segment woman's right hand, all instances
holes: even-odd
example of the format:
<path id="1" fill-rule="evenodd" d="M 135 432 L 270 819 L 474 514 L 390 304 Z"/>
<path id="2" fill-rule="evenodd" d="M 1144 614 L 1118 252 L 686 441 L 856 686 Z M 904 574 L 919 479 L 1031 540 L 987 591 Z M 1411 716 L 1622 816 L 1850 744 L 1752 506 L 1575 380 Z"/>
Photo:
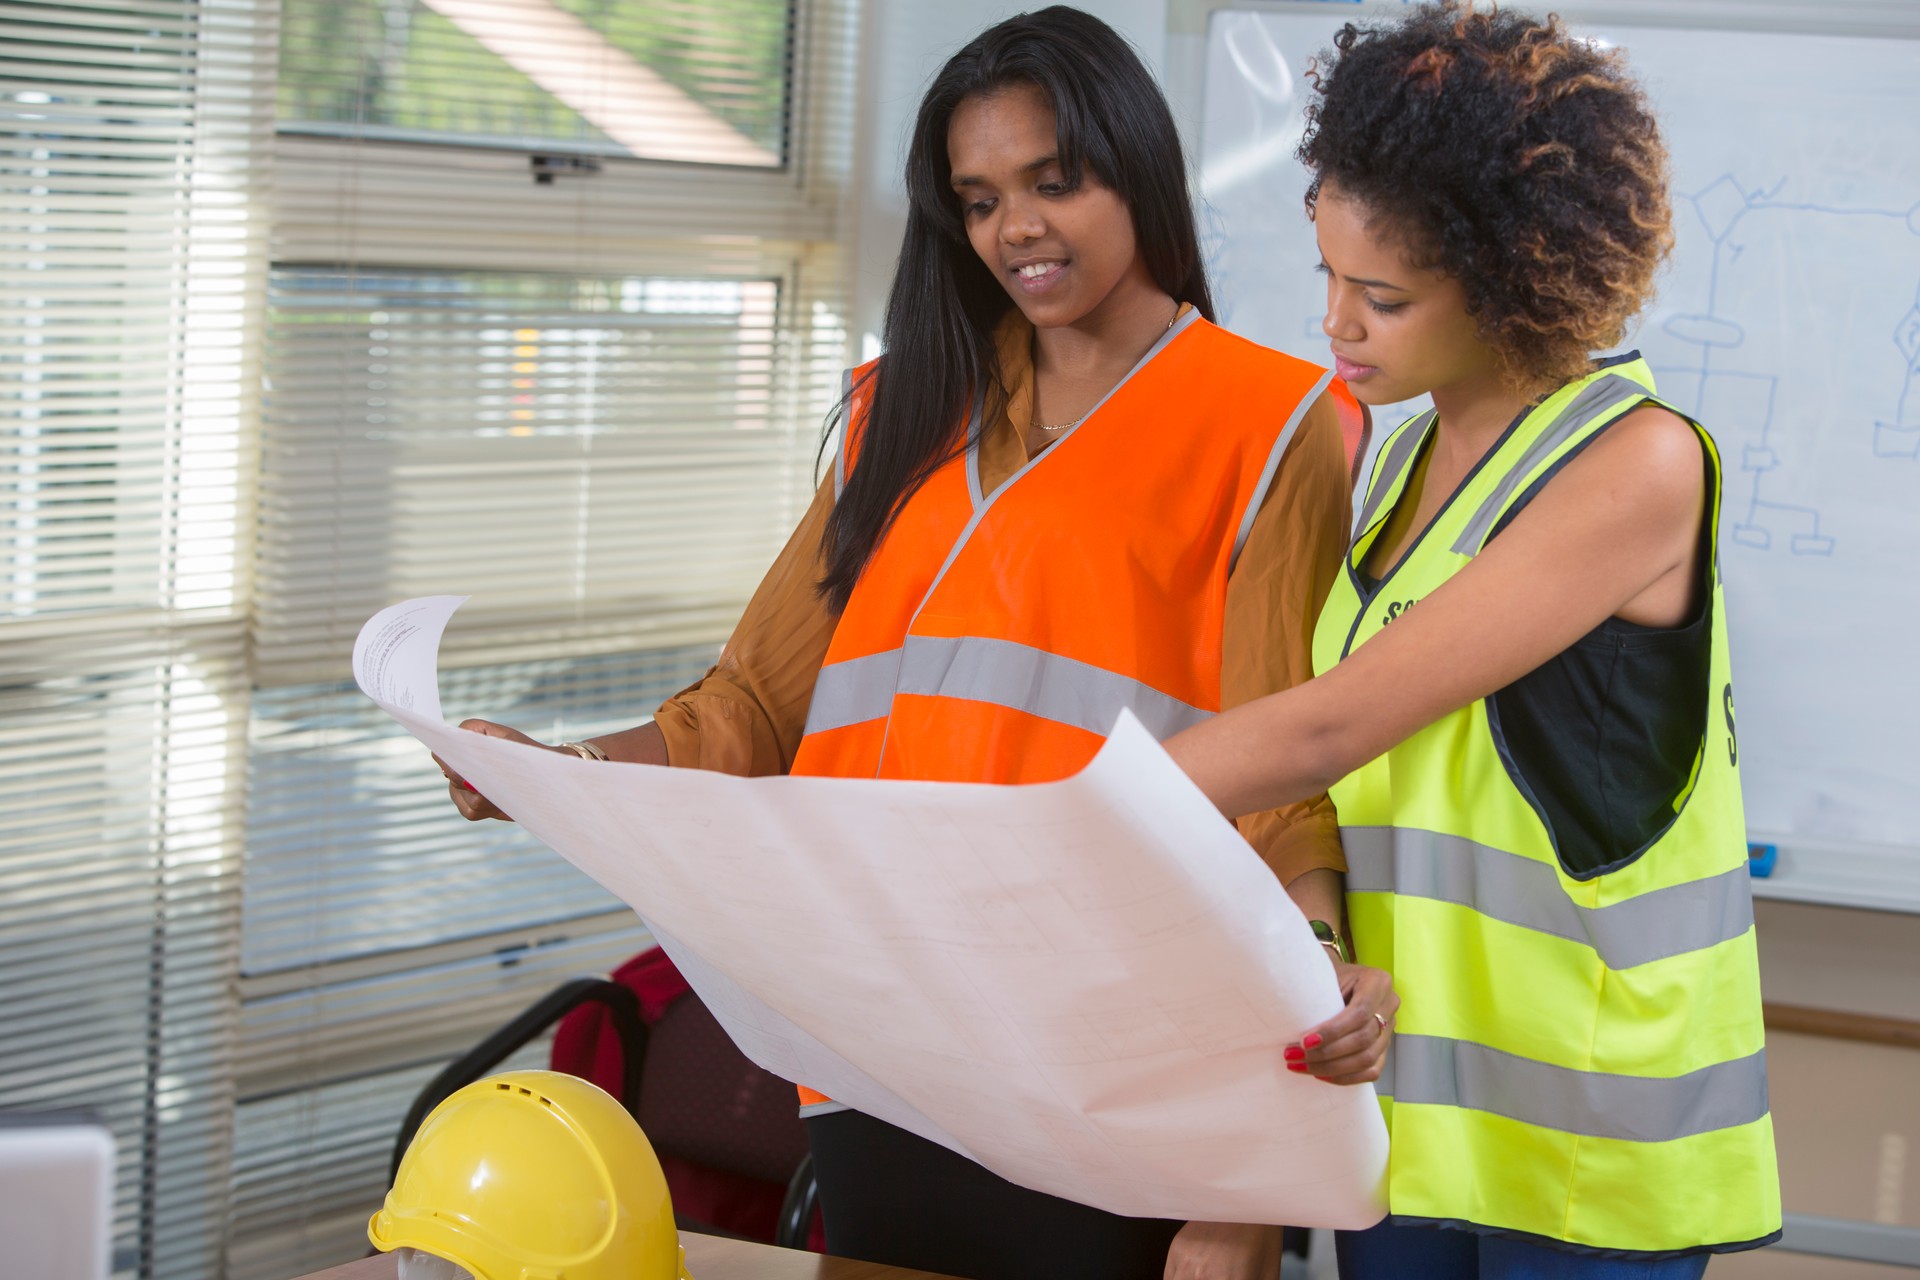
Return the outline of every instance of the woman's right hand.
<path id="1" fill-rule="evenodd" d="M 1290 1071 L 1312 1075 L 1335 1084 L 1350 1085 L 1375 1081 L 1381 1074 L 1400 1000 L 1389 973 L 1378 968 L 1335 962 L 1335 973 L 1346 1006 L 1341 1013 L 1304 1033 L 1298 1041 L 1284 1047 L 1285 1064 Z"/>
<path id="2" fill-rule="evenodd" d="M 450 797 L 462 816 L 471 821 L 490 819 L 512 821 L 510 816 L 498 808 L 436 755 L 432 758 L 448 780 Z M 539 742 L 511 727 L 479 719 L 468 719 L 460 723 L 461 729 L 551 750 L 563 750 Z"/>

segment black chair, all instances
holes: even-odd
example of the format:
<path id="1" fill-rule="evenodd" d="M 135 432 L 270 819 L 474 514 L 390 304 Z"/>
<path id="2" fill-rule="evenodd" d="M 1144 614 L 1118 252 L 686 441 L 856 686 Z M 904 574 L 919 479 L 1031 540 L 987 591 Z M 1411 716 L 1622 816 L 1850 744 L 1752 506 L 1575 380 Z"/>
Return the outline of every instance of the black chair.
<path id="1" fill-rule="evenodd" d="M 708 1168 L 786 1186 L 773 1243 L 804 1249 L 818 1202 L 804 1124 L 799 1120 L 792 1086 L 744 1057 L 700 999 L 691 992 L 674 1000 L 651 1029 L 642 1022 L 639 1001 L 631 989 L 610 980 L 582 978 L 568 982 L 541 999 L 436 1075 L 415 1098 L 402 1124 L 392 1156 L 389 1183 L 413 1137 L 432 1109 L 455 1091 L 492 1073 L 504 1060 L 542 1034 L 573 1009 L 593 1001 L 605 1005 L 620 1045 L 623 1079 L 620 1100 L 640 1124 L 656 1152 Z M 675 1213 L 681 1229 L 724 1235 L 731 1233 Z"/>

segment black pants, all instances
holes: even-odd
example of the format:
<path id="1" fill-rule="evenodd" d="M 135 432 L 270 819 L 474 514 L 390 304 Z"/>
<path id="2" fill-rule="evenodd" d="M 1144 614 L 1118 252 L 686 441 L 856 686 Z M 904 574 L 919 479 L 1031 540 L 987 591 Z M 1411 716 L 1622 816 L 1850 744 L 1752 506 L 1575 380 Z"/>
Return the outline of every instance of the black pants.
<path id="1" fill-rule="evenodd" d="M 1014 1185 L 950 1150 L 861 1113 L 848 1110 L 806 1119 L 830 1254 L 978 1280 L 1161 1280 L 1169 1245 L 1183 1222 L 1124 1217 Z"/>

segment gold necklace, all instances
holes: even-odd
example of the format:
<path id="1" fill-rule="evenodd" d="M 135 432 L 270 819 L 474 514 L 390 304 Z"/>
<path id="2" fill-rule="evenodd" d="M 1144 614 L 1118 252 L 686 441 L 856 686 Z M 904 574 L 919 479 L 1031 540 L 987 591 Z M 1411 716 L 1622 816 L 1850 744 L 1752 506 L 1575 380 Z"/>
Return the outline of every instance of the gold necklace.
<path id="1" fill-rule="evenodd" d="M 1069 422 L 1057 425 L 1049 425 L 1033 422 L 1033 426 L 1041 431 L 1053 434 L 1067 431 L 1083 422 L 1094 411 L 1091 407 L 1087 412 Z M 1167 323 L 1164 332 L 1170 331 L 1181 314 L 1182 304 L 1176 300 L 1176 310 Z M 1094 408 L 1099 407 L 1097 402 Z"/>

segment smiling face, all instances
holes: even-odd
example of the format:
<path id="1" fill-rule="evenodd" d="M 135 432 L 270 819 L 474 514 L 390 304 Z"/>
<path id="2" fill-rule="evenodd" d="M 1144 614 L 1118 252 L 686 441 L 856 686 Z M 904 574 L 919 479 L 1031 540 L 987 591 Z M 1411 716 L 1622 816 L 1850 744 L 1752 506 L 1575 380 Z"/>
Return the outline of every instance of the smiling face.
<path id="1" fill-rule="evenodd" d="M 1332 343 L 1337 371 L 1361 402 L 1389 404 L 1500 378 L 1500 360 L 1477 333 L 1474 319 L 1466 313 L 1466 293 L 1457 279 L 1419 265 L 1404 243 L 1366 209 L 1329 184 L 1322 188 L 1315 210 L 1315 228 L 1328 290 L 1323 329 Z"/>
<path id="2" fill-rule="evenodd" d="M 1098 322 L 1104 317 L 1159 293 L 1138 250 L 1131 212 L 1123 200 L 1084 167 L 1079 187 L 1070 186 L 1059 162 L 1055 115 L 1039 87 L 1021 84 L 963 101 L 950 118 L 947 146 L 953 186 L 972 247 L 1028 319 L 1039 329 Z"/>

